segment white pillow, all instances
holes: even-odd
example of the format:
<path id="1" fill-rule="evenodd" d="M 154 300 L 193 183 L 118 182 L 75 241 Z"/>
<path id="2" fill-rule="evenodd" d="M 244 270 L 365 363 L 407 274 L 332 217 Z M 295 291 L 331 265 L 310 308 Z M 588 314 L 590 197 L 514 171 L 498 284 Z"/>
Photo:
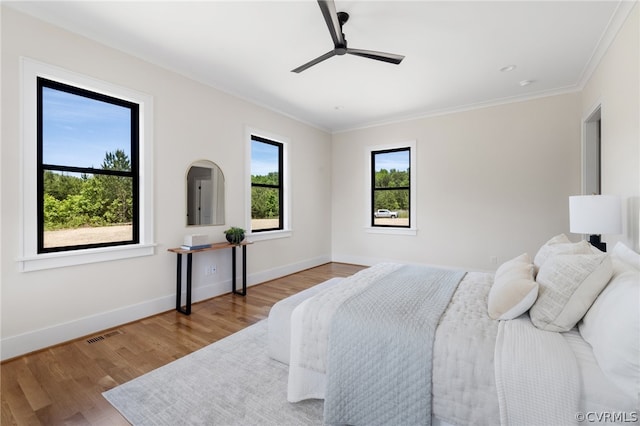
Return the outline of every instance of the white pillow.
<path id="1" fill-rule="evenodd" d="M 640 390 L 640 270 L 624 272 L 613 278 L 609 284 L 598 297 L 579 324 L 580 335 L 593 347 L 594 356 L 605 375 L 623 391 L 636 399 Z"/>
<path id="2" fill-rule="evenodd" d="M 615 246 L 611 254 L 616 260 L 619 260 L 625 264 L 636 270 L 640 270 L 640 255 L 619 241 Z"/>
<path id="3" fill-rule="evenodd" d="M 491 318 L 499 320 L 508 320 L 513 319 L 521 315 L 529 309 L 535 301 L 538 293 L 538 285 L 533 278 L 533 266 L 529 255 L 525 253 L 511 260 L 504 263 L 497 269 L 493 283 L 488 296 L 488 313 Z"/>
<path id="4" fill-rule="evenodd" d="M 547 259 L 553 255 L 562 254 L 592 254 L 591 245 L 587 242 L 583 240 L 576 243 L 572 243 L 565 234 L 559 234 L 548 241 L 539 249 L 534 259 L 535 271 L 536 274 Z"/>
<path id="5" fill-rule="evenodd" d="M 611 259 L 605 254 L 586 254 L 564 255 L 554 255 L 544 262 L 537 276 L 539 287 L 538 298 L 530 310 L 530 316 L 534 325 L 542 330 L 553 331 L 569 331 L 581 319 L 610 279 L 613 273 Z"/>

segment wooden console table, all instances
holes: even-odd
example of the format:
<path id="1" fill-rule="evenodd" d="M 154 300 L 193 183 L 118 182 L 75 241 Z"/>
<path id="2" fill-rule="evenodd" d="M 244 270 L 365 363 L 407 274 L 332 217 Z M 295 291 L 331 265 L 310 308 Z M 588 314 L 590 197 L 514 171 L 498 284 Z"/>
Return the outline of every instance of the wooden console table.
<path id="1" fill-rule="evenodd" d="M 237 245 L 232 244 L 225 242 L 213 244 L 207 247 L 195 249 L 171 248 L 167 250 L 177 254 L 177 268 L 176 291 L 176 310 L 186 315 L 190 315 L 191 311 L 192 277 L 192 255 L 195 253 L 232 248 L 232 292 L 242 296 L 246 296 L 246 246 L 252 242 L 245 241 Z M 242 291 L 236 290 L 236 247 L 242 246 Z M 182 308 L 181 301 L 182 277 L 182 255 L 187 254 L 187 266 L 186 277 L 187 281 L 186 286 L 186 303 L 184 308 Z"/>

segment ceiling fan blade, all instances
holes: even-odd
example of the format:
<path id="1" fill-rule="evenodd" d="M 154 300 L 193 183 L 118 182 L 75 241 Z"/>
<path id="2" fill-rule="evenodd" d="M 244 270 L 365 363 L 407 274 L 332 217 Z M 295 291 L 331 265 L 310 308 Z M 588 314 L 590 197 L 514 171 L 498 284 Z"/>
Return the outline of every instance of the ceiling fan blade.
<path id="1" fill-rule="evenodd" d="M 336 51 L 332 50 L 296 68 L 292 70 L 292 72 L 299 73 L 327 59 L 336 55 Z"/>
<path id="2" fill-rule="evenodd" d="M 404 58 L 404 56 L 395 54 L 375 51 L 348 48 L 346 53 L 359 56 L 377 60 L 395 64 L 400 64 Z"/>
<path id="3" fill-rule="evenodd" d="M 338 46 L 343 47 L 345 46 L 345 42 L 335 5 L 334 0 L 317 0 L 330 33 L 335 46 L 338 47 Z"/>

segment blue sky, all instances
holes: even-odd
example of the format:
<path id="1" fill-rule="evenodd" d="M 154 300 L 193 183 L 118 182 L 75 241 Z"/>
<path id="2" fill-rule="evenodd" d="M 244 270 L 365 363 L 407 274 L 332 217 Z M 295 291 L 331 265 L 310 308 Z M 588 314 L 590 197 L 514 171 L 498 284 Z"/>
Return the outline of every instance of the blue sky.
<path id="1" fill-rule="evenodd" d="M 254 141 L 252 139 L 251 148 L 251 175 L 256 176 L 264 176 L 271 172 L 278 172 L 278 147 L 266 143 Z"/>
<path id="2" fill-rule="evenodd" d="M 45 87 L 43 93 L 43 161 L 47 164 L 100 168 L 107 152 L 113 152 L 120 148 L 130 157 L 130 109 Z"/>
<path id="3" fill-rule="evenodd" d="M 100 168 L 106 153 L 122 149 L 130 158 L 130 123 L 129 110 L 123 107 L 45 87 L 43 91 L 43 160 L 45 164 Z M 270 172 L 276 172 L 278 167 L 278 150 L 276 146 L 253 141 L 252 146 L 252 175 L 266 175 Z"/>
<path id="4" fill-rule="evenodd" d="M 390 170 L 395 169 L 399 171 L 407 171 L 410 165 L 409 158 L 409 150 L 404 150 L 402 151 L 398 151 L 381 154 L 376 154 L 376 159 L 375 163 L 376 167 L 376 172 L 382 169 Z"/>

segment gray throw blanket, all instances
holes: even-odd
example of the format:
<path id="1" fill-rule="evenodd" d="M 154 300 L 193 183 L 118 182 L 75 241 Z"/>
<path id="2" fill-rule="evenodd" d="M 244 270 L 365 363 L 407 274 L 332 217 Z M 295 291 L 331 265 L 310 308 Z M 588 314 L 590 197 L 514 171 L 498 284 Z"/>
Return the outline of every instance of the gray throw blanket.
<path id="1" fill-rule="evenodd" d="M 330 330 L 324 417 L 325 424 L 374 425 L 429 425 L 431 420 L 431 377 L 433 345 L 436 328 L 440 319 L 465 272 L 432 268 L 421 266 L 407 265 L 373 283 L 362 292 L 345 301 L 334 314 Z"/>

